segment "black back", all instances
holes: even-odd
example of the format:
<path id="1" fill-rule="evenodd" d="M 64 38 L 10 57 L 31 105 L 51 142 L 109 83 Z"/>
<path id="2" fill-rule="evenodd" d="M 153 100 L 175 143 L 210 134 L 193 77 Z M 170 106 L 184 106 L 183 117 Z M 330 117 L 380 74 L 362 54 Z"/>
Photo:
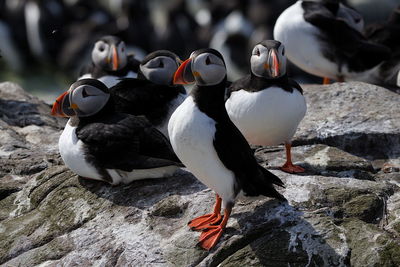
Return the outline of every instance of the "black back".
<path id="1" fill-rule="evenodd" d="M 322 52 L 324 56 L 338 65 L 338 71 L 341 72 L 343 65 L 347 65 L 349 70 L 358 72 L 370 69 L 390 57 L 390 50 L 385 46 L 368 42 L 363 35 L 351 27 L 342 19 L 336 17 L 337 10 L 340 5 L 334 1 L 326 1 L 321 2 L 307 1 L 302 1 L 302 6 L 304 10 L 304 19 L 321 30 L 321 34 L 317 37 L 326 45 Z"/>
<path id="2" fill-rule="evenodd" d="M 250 92 L 256 92 L 267 89 L 271 87 L 277 87 L 281 88 L 286 91 L 292 93 L 294 89 L 299 91 L 303 95 L 303 91 L 300 85 L 295 81 L 291 79 L 286 75 L 278 78 L 272 78 L 270 79 L 259 77 L 252 73 L 232 83 L 228 88 L 227 93 L 228 99 L 232 92 L 236 91 L 243 90 Z"/>
<path id="3" fill-rule="evenodd" d="M 400 6 L 393 11 L 389 18 L 385 23 L 377 24 L 373 24 L 366 27 L 365 32 L 366 36 L 368 40 L 390 47 L 394 51 L 400 51 Z"/>
<path id="4" fill-rule="evenodd" d="M 110 88 L 110 92 L 115 102 L 115 107 L 117 111 L 134 115 L 144 115 L 153 125 L 157 125 L 163 122 L 168 113 L 170 102 L 174 99 L 181 93 L 186 95 L 186 92 L 183 86 L 176 86 L 158 85 L 146 80 L 128 78 L 130 79 L 124 79 L 116 85 Z"/>
<path id="5" fill-rule="evenodd" d="M 192 89 L 191 93 L 198 108 L 217 123 L 215 124 L 216 130 L 213 144 L 218 156 L 224 165 L 235 174 L 236 182 L 236 194 L 241 189 L 249 196 L 263 195 L 280 199 L 286 200 L 281 194 L 274 189 L 273 184 L 283 186 L 283 182 L 276 176 L 262 167 L 258 164 L 249 145 L 243 136 L 229 118 L 224 103 L 224 98 L 226 86 L 226 77 L 220 84 L 212 86 L 196 86 Z"/>
<path id="6" fill-rule="evenodd" d="M 134 116 L 127 114 L 113 112 L 113 105 L 111 97 L 110 100 L 104 108 L 98 113 L 90 117 L 74 118 L 72 122 L 77 125 L 76 135 L 84 144 L 86 160 L 92 164 L 107 181 L 111 182 L 112 180 L 106 169 L 115 169 L 129 172 L 135 169 L 144 169 L 174 165 L 181 165 L 164 135 L 152 126 L 145 117 L 138 116 Z"/>

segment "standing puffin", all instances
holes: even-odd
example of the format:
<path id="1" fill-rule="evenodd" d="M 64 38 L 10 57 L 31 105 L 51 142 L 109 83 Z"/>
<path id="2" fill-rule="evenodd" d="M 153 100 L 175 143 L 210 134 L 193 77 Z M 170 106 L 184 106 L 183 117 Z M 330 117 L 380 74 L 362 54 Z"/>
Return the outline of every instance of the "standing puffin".
<path id="1" fill-rule="evenodd" d="M 255 196 L 262 195 L 279 199 L 285 200 L 284 196 L 275 190 L 273 184 L 283 186 L 283 182 L 279 178 L 262 167 L 258 164 L 249 145 L 246 140 L 230 119 L 225 108 L 224 101 L 226 86 L 226 69 L 224 60 L 218 51 L 211 49 L 200 49 L 192 53 L 189 59 L 182 63 L 174 77 L 174 83 L 183 84 L 195 81 L 195 85 L 186 100 L 175 110 L 169 122 L 168 131 L 173 149 L 182 162 L 200 181 L 216 192 L 216 202 L 213 213 L 202 216 L 189 222 L 189 227 L 195 230 L 204 230 L 200 237 L 199 245 L 205 249 L 210 249 L 214 247 L 220 238 L 230 216 L 236 197 L 241 191 L 248 196 Z M 225 208 L 223 220 L 220 215 L 222 200 Z"/>
<path id="2" fill-rule="evenodd" d="M 52 115 L 57 116 L 70 117 L 59 140 L 59 150 L 64 163 L 75 173 L 85 178 L 105 181 L 113 185 L 121 183 L 129 183 L 135 180 L 150 178 L 157 178 L 171 175 L 180 165 L 169 144 L 168 140 L 143 117 L 114 112 L 114 104 L 106 86 L 96 79 L 82 79 L 72 84 L 68 91 L 58 97 L 52 108 Z"/>
<path id="3" fill-rule="evenodd" d="M 280 168 L 284 171 L 291 173 L 305 172 L 303 168 L 292 164 L 291 155 L 291 140 L 300 122 L 304 117 L 307 109 L 305 100 L 302 89 L 298 83 L 287 77 L 286 68 L 285 48 L 279 41 L 271 40 L 265 40 L 256 45 L 253 50 L 250 61 L 251 67 L 250 74 L 233 83 L 228 89 L 228 98 L 225 105 L 228 113 L 231 119 L 250 143 L 263 146 L 276 145 L 284 143 L 286 148 L 286 163 Z"/>
<path id="4" fill-rule="evenodd" d="M 125 44 L 121 39 L 115 36 L 104 36 L 98 40 L 95 44 L 91 54 L 91 58 L 92 62 L 83 68 L 80 73 L 80 78 L 77 79 L 92 78 L 97 79 L 104 83 L 108 88 L 116 84 L 122 78 L 136 78 L 140 62 L 135 59 L 133 55 L 127 55 Z"/>
<path id="5" fill-rule="evenodd" d="M 143 115 L 161 132 L 168 138 L 168 122 L 170 117 L 177 107 L 183 102 L 187 95 L 185 89 L 182 85 L 174 85 L 173 80 L 174 74 L 181 62 L 177 55 L 167 50 L 158 50 L 147 55 L 143 60 L 140 65 L 137 79 L 124 79 L 114 86 L 110 88 L 110 92 L 114 99 L 117 111 L 134 115 Z"/>
<path id="6" fill-rule="evenodd" d="M 320 77 L 325 77 L 324 82 L 327 83 L 327 78 L 342 81 L 349 79 L 353 75 L 371 68 L 388 58 L 390 51 L 387 47 L 369 42 L 366 39 L 360 32 L 362 28 L 362 18 L 358 13 L 342 4 L 337 0 L 324 0 L 320 1 L 298 1 L 283 12 L 277 20 L 274 29 L 274 39 L 278 40 L 285 45 L 288 59 L 304 71 Z"/>

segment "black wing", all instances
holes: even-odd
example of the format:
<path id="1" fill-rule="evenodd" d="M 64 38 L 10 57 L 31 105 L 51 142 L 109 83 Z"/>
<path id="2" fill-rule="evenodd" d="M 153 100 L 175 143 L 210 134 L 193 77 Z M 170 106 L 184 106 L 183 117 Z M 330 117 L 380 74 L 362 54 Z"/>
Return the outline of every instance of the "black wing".
<path id="1" fill-rule="evenodd" d="M 351 27 L 342 19 L 337 17 L 321 2 L 312 2 L 306 1 L 301 4 L 305 10 L 304 19 L 308 22 L 319 28 L 323 34 L 319 37 L 329 45 L 323 52 L 326 57 L 336 62 L 340 65 L 346 62 L 348 65 L 349 69 L 356 71 L 362 71 L 373 67 L 390 57 L 390 50 L 385 46 L 368 42 L 363 35 Z"/>
<path id="2" fill-rule="evenodd" d="M 117 111 L 134 115 L 144 115 L 152 123 L 156 125 L 162 122 L 165 116 L 167 115 L 170 101 L 179 95 L 179 93 L 185 92 L 182 86 L 177 86 L 157 85 L 147 80 L 135 79 L 132 78 L 128 79 L 123 79 L 116 85 L 110 88 L 110 92 L 113 98 L 115 105 Z"/>
<path id="3" fill-rule="evenodd" d="M 227 89 L 227 97 L 229 98 L 232 93 L 233 92 L 241 90 L 245 88 L 249 88 L 251 83 L 251 75 L 249 74 L 231 83 Z"/>
<path id="4" fill-rule="evenodd" d="M 366 26 L 365 33 L 368 40 L 390 47 L 393 51 L 400 52 L 400 6 L 394 10 L 389 18 L 385 23 L 379 24 L 373 24 Z"/>
<path id="5" fill-rule="evenodd" d="M 288 92 L 293 92 L 293 88 L 297 89 L 301 93 L 303 94 L 303 91 L 300 85 L 295 81 L 291 79 L 286 75 L 278 78 L 272 79 L 267 79 L 263 78 L 250 74 L 232 83 L 227 90 L 228 99 L 232 92 L 241 90 L 245 90 L 251 92 L 256 92 L 274 86 L 279 87 Z"/>
<path id="6" fill-rule="evenodd" d="M 288 78 L 288 85 L 289 83 L 290 87 L 295 88 L 302 94 L 303 94 L 303 90 L 301 86 L 294 80 L 290 78 Z"/>
<path id="7" fill-rule="evenodd" d="M 149 168 L 160 167 L 170 165 L 178 165 L 179 160 L 176 157 L 168 141 L 161 133 L 151 126 L 145 118 L 132 116 L 127 114 L 112 114 L 114 115 L 103 118 L 101 122 L 95 122 L 82 126 L 78 126 L 76 133 L 78 138 L 85 144 L 88 151 L 87 155 L 87 159 L 99 167 L 109 169 L 119 169 L 125 171 L 130 171 L 136 168 Z"/>
<path id="8" fill-rule="evenodd" d="M 214 146 L 219 157 L 222 162 L 226 167 L 234 172 L 240 187 L 248 196 L 256 196 L 261 194 L 267 196 L 285 200 L 284 196 L 277 192 L 273 186 L 273 184 L 283 186 L 283 182 L 276 176 L 258 164 L 250 147 L 244 137 L 228 118 L 224 122 L 216 124 L 216 131 L 214 141 Z"/>

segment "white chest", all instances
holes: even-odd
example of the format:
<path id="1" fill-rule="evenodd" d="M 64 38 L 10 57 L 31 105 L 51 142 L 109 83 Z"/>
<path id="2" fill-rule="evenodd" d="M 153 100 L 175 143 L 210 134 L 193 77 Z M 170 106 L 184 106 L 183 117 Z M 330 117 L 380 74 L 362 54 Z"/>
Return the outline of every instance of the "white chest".
<path id="1" fill-rule="evenodd" d="M 172 147 L 179 158 L 192 173 L 203 183 L 212 189 L 222 197 L 225 201 L 234 200 L 234 174 L 223 165 L 216 152 L 213 143 L 216 129 L 215 126 L 216 122 L 198 109 L 194 102 L 192 97 L 188 96 L 184 102 L 175 110 L 169 122 L 168 130 Z"/>
<path id="2" fill-rule="evenodd" d="M 306 111 L 306 104 L 304 96 L 296 90 L 291 93 L 277 87 L 272 87 L 267 89 L 256 92 L 248 92 L 244 90 L 240 90 L 232 93 L 230 97 L 226 102 L 226 108 L 231 119 L 250 143 L 257 145 L 277 145 L 286 142 L 290 142 L 300 122 L 305 115 Z"/>
<path id="3" fill-rule="evenodd" d="M 188 96 L 185 94 L 179 94 L 175 99 L 170 102 L 168 111 L 166 115 L 164 120 L 160 124 L 155 127 L 161 132 L 168 138 L 169 138 L 168 131 L 168 124 L 171 116 L 177 108 L 177 107 L 181 105 L 186 98 Z"/>
<path id="4" fill-rule="evenodd" d="M 62 158 L 65 164 L 75 173 L 83 177 L 100 180 L 102 180 L 95 168 L 86 161 L 83 149 L 83 142 L 78 139 L 75 132 L 77 127 L 72 127 L 68 122 L 65 127 L 65 128 L 60 137 L 59 142 L 59 151 Z"/>
<path id="5" fill-rule="evenodd" d="M 323 56 L 322 51 L 327 44 L 324 44 L 317 36 L 321 34 L 319 29 L 304 20 L 303 15 L 304 12 L 301 6 L 301 2 L 300 0 L 282 13 L 277 20 L 274 29 L 274 39 L 280 41 L 285 45 L 287 58 L 296 65 L 305 71 L 320 77 L 336 78 L 338 74 L 338 69 L 337 64 L 327 59 Z"/>

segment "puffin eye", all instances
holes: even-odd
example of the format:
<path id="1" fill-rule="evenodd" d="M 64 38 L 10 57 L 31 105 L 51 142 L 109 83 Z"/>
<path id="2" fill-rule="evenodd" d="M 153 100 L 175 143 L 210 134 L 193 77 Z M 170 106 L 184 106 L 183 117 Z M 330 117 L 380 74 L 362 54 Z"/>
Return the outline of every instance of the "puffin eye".
<path id="1" fill-rule="evenodd" d="M 99 47 L 99 51 L 102 52 L 105 50 L 105 46 L 104 45 L 100 45 Z"/>
<path id="2" fill-rule="evenodd" d="M 125 48 L 123 46 L 121 49 L 121 52 L 124 52 L 125 50 Z"/>
<path id="3" fill-rule="evenodd" d="M 83 88 L 82 93 L 82 97 L 85 98 L 89 96 L 90 95 L 86 92 L 86 88 Z"/>
<path id="4" fill-rule="evenodd" d="M 259 56 L 260 56 L 260 52 L 258 48 L 256 51 L 256 55 Z"/>
<path id="5" fill-rule="evenodd" d="M 285 49 L 283 47 L 282 52 L 282 56 L 286 55 L 285 54 Z"/>
<path id="6" fill-rule="evenodd" d="M 159 60 L 159 66 L 158 67 L 160 68 L 164 68 L 164 64 L 162 60 Z"/>
<path id="7" fill-rule="evenodd" d="M 208 55 L 205 61 L 205 64 L 208 65 L 211 63 L 210 57 Z"/>

